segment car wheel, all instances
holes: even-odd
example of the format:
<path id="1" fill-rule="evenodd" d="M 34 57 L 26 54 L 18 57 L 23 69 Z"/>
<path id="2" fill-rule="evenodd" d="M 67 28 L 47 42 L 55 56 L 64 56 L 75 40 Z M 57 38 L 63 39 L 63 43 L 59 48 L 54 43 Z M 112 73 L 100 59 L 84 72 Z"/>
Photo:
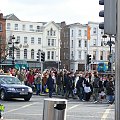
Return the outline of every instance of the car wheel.
<path id="1" fill-rule="evenodd" d="M 25 101 L 29 101 L 30 99 L 31 98 L 26 98 L 28 97 L 24 98 Z"/>
<path id="2" fill-rule="evenodd" d="M 0 95 L 0 99 L 2 100 L 6 100 L 6 98 L 5 91 L 3 90 L 1 90 Z"/>

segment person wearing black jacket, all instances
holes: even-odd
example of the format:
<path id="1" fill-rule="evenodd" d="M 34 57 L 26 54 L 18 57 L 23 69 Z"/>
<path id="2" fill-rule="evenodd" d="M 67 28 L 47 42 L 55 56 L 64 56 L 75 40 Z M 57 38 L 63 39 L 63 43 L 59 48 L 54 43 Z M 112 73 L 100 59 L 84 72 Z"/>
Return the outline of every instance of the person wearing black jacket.
<path id="1" fill-rule="evenodd" d="M 84 77 L 80 76 L 79 75 L 79 80 L 78 80 L 76 85 L 77 91 L 78 96 L 80 100 L 82 100 L 84 96 L 84 90 L 83 85 L 85 82 L 86 81 Z"/>
<path id="2" fill-rule="evenodd" d="M 73 90 L 73 80 L 72 73 L 68 73 L 65 83 L 66 89 L 65 98 L 68 99 L 70 94 L 71 94 L 74 99 Z"/>
<path id="3" fill-rule="evenodd" d="M 111 105 L 114 101 L 114 85 L 111 77 L 108 82 L 106 84 L 106 92 L 108 99 L 108 103 L 111 103 Z"/>
<path id="4" fill-rule="evenodd" d="M 47 87 L 49 90 L 49 96 L 51 99 L 53 91 L 54 87 L 54 80 L 51 75 L 50 73 L 49 76 L 47 80 Z"/>

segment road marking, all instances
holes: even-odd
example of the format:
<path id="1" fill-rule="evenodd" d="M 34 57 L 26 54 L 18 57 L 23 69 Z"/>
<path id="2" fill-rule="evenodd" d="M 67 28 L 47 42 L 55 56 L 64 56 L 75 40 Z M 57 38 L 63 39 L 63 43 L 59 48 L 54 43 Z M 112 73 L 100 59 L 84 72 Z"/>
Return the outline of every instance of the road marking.
<path id="1" fill-rule="evenodd" d="M 38 102 L 36 102 L 31 104 L 25 105 L 24 106 L 14 109 L 4 112 L 4 114 L 7 113 L 13 112 L 19 110 L 33 105 L 38 104 Z"/>
<path id="2" fill-rule="evenodd" d="M 67 109 L 67 111 L 77 107 L 80 105 L 75 105 Z"/>
<path id="3" fill-rule="evenodd" d="M 109 108 L 106 109 L 101 119 L 102 120 L 106 120 L 108 115 L 110 112 L 110 110 L 113 110 L 111 109 L 112 105 L 110 105 Z"/>

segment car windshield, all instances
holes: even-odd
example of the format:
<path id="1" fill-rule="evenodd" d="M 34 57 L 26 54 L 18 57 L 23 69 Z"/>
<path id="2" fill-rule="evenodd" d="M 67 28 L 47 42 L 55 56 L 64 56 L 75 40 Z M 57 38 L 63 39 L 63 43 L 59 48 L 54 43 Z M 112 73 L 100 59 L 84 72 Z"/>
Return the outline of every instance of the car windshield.
<path id="1" fill-rule="evenodd" d="M 19 79 L 15 77 L 11 77 L 1 76 L 0 79 L 0 84 L 21 84 L 20 80 Z"/>
<path id="2" fill-rule="evenodd" d="M 104 63 L 99 63 L 99 66 L 104 66 Z"/>

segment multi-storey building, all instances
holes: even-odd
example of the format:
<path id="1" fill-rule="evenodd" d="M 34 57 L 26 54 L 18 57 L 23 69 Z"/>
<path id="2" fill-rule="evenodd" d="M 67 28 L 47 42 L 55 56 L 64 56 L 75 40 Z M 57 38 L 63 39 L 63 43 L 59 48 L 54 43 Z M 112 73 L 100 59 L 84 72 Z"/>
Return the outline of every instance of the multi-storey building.
<path id="1" fill-rule="evenodd" d="M 14 34 L 15 40 L 16 41 L 20 42 L 19 43 L 17 46 L 18 49 L 15 50 L 15 59 L 22 60 L 24 59 L 25 60 L 29 63 L 29 67 L 40 67 L 40 65 L 37 61 L 37 52 L 40 50 L 45 52 L 45 61 L 44 66 L 45 68 L 50 67 L 59 67 L 57 66 L 60 61 L 60 28 L 54 21 L 48 22 L 38 22 L 22 21 L 17 18 L 14 14 L 10 14 L 10 15 L 5 16 L 6 20 L 6 40 L 9 41 L 12 35 L 13 36 Z M 9 58 L 11 58 L 11 54 L 10 54 L 9 54 Z M 9 53 L 10 53 L 13 51 L 9 51 Z"/>
<path id="2" fill-rule="evenodd" d="M 6 25 L 5 18 L 4 20 L 3 15 L 4 14 L 0 13 L 0 67 L 1 67 L 2 62 L 6 55 L 6 28 L 5 30 Z"/>
<path id="3" fill-rule="evenodd" d="M 83 25 L 79 23 L 76 23 L 68 25 L 63 25 L 63 21 L 61 24 L 62 29 L 61 32 L 61 44 L 62 42 L 61 49 L 61 61 L 63 66 L 64 66 L 70 70 L 75 70 L 73 71 L 80 70 L 85 70 L 87 66 L 86 65 L 86 59 L 87 54 L 90 54 L 92 58 L 91 63 L 91 69 L 97 69 L 97 64 L 100 62 L 108 62 L 109 57 L 110 53 L 109 49 L 110 47 L 106 44 L 109 39 L 109 37 L 105 38 L 101 37 L 104 35 L 104 31 L 99 29 L 99 23 L 89 22 L 88 23 L 88 24 Z M 90 28 L 90 38 L 88 41 L 88 25 Z M 112 50 L 114 53 L 114 46 L 112 46 Z"/>

